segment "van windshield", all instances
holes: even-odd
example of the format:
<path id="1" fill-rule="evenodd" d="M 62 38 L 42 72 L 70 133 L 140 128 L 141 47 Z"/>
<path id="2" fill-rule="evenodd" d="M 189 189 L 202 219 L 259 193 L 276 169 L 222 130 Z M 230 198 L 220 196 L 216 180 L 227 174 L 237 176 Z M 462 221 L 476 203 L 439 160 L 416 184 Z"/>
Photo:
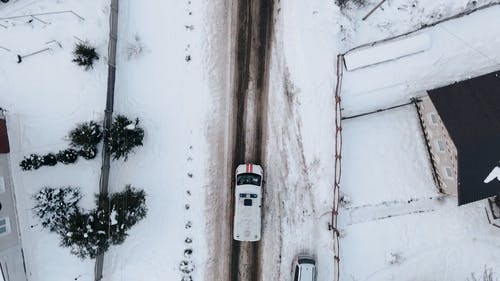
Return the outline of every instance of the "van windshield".
<path id="1" fill-rule="evenodd" d="M 241 185 L 248 184 L 260 186 L 261 184 L 261 176 L 256 174 L 250 173 L 245 173 L 237 176 L 237 185 Z"/>

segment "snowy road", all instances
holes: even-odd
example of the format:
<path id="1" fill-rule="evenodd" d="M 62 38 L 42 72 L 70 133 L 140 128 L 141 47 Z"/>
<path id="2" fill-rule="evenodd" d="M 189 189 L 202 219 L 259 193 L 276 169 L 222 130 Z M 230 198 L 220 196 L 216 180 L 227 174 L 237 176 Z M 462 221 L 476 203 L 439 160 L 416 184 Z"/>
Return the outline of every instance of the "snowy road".
<path id="1" fill-rule="evenodd" d="M 237 165 L 244 163 L 260 163 L 264 168 L 266 163 L 262 163 L 264 147 L 262 142 L 263 126 L 265 119 L 267 97 L 267 83 L 268 75 L 267 68 L 269 57 L 270 38 L 272 27 L 271 23 L 273 7 L 273 1 L 249 1 L 243 0 L 238 2 L 236 10 L 237 16 L 236 28 L 235 71 L 233 85 L 234 85 L 235 107 L 237 109 L 235 121 L 235 135 L 234 158 L 232 171 L 235 171 Z M 259 272 L 258 258 L 259 254 L 259 243 L 240 242 L 232 241 L 231 281 L 253 281 L 258 280 Z M 231 183 L 231 190 L 234 186 L 234 177 Z M 234 201 L 232 205 L 234 209 Z"/>

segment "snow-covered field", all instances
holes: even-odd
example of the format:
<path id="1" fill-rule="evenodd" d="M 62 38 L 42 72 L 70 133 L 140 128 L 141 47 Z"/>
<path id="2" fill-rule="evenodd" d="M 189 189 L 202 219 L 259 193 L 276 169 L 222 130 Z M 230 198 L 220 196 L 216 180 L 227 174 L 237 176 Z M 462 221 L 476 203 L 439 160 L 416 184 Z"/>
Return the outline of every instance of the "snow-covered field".
<path id="1" fill-rule="evenodd" d="M 230 109 L 228 65 L 228 1 L 151 1 L 147 4 L 126 0 L 120 3 L 115 112 L 139 118 L 146 132 L 144 144 L 127 162 L 112 162 L 110 192 L 121 190 L 128 183 L 147 191 L 148 217 L 132 229 L 125 243 L 110 250 L 105 259 L 105 280 L 181 280 L 180 264 L 185 260 L 194 280 L 209 280 L 212 263 L 226 263 L 230 256 L 214 256 L 211 251 L 221 217 L 211 212 L 214 204 L 223 204 L 213 196 L 221 188 L 213 177 L 225 177 L 227 151 L 222 150 L 227 139 L 227 115 Z M 330 0 L 312 1 L 289 0 L 275 2 L 275 28 L 272 42 L 266 134 L 266 186 L 261 253 L 261 280 L 290 280 L 292 260 L 297 253 L 309 253 L 317 256 L 318 281 L 333 280 L 332 234 L 327 225 L 332 205 L 335 65 L 336 55 L 358 45 L 396 35 L 474 7 L 471 1 L 388 1 L 365 22 L 360 19 L 379 1 L 371 0 L 364 7 L 341 10 Z M 12 151 L 11 155 L 27 269 L 31 280 L 93 280 L 93 260 L 81 261 L 59 246 L 56 236 L 41 228 L 31 212 L 31 195 L 43 186 L 78 185 L 85 192 L 83 207 L 92 206 L 100 171 L 100 158 L 67 166 L 58 166 L 23 173 L 17 165 L 26 154 L 54 151 L 67 147 L 66 133 L 78 122 L 103 119 L 106 89 L 109 1 L 45 0 L 12 0 L 0 6 L 0 17 L 66 10 L 72 10 L 85 20 L 70 13 L 0 21 L 0 106 L 6 109 Z M 341 281 L 427 280 L 446 281 L 464 280 L 473 272 L 480 273 L 486 266 L 500 275 L 499 232 L 487 224 L 482 202 L 456 208 L 454 198 L 442 197 L 436 192 L 414 108 L 408 105 L 395 110 L 344 121 L 343 179 L 341 192 L 351 200 L 341 209 L 339 224 L 341 231 Z M 499 39 L 500 7 L 496 6 L 425 30 L 431 41 L 429 50 L 400 59 L 345 73 L 342 92 L 344 116 L 348 116 L 405 102 L 425 90 L 500 68 Z M 92 70 L 86 72 L 71 62 L 73 46 L 78 39 L 87 40 L 96 46 L 101 58 Z M 48 48 L 52 49 L 17 62 L 17 56 Z M 481 6 L 494 1 L 480 0 L 474 5 Z"/>

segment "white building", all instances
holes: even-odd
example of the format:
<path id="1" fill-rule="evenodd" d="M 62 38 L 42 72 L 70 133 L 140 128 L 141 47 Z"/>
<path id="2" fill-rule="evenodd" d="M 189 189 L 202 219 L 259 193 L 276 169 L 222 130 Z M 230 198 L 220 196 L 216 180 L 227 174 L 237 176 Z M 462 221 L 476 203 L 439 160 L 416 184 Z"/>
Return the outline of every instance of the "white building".
<path id="1" fill-rule="evenodd" d="M 9 154 L 9 148 L 6 123 L 2 112 L 0 110 L 0 271 L 0 281 L 25 281 L 27 280 L 18 222 L 15 201 L 15 197 L 11 173 Z"/>

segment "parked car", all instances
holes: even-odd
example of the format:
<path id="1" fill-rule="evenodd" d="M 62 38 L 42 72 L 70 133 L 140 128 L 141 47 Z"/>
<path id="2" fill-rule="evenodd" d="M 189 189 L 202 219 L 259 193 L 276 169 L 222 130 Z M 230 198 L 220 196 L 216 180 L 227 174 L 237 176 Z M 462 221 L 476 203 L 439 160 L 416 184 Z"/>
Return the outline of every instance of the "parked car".
<path id="1" fill-rule="evenodd" d="M 315 261 L 313 257 L 308 255 L 298 255 L 294 262 L 294 271 L 293 275 L 294 277 L 293 281 L 316 281 L 316 266 Z"/>
<path id="2" fill-rule="evenodd" d="M 259 241 L 261 237 L 261 214 L 262 194 L 263 170 L 261 166 L 253 164 L 242 164 L 237 167 L 236 172 L 235 201 L 233 228 L 233 239 L 240 241 L 251 241 L 249 242 Z"/>
<path id="3" fill-rule="evenodd" d="M 9 0 L 0 0 L 1 2 L 5 3 L 9 2 Z"/>

